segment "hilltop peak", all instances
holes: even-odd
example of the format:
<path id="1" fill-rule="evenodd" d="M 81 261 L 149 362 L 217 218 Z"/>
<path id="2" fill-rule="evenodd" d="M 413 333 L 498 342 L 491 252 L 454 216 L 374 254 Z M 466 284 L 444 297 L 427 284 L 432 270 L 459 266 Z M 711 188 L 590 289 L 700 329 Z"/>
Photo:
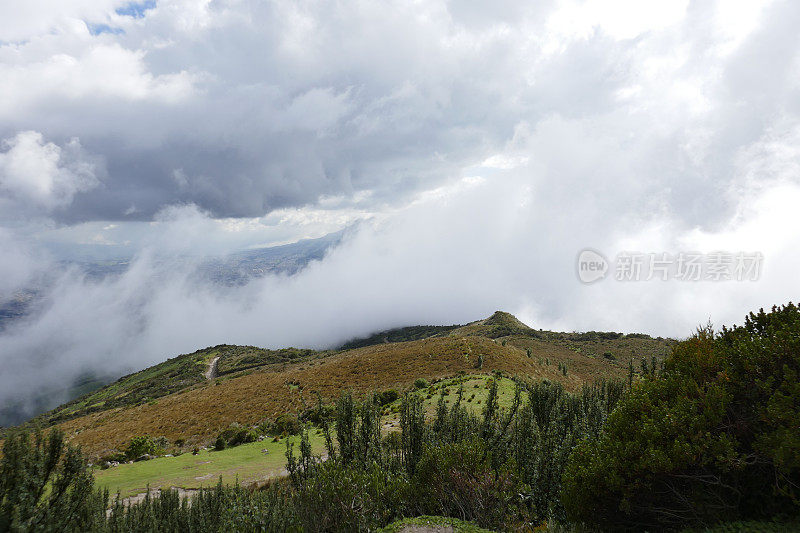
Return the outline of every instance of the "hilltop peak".
<path id="1" fill-rule="evenodd" d="M 527 325 L 525 324 L 513 315 L 513 314 L 499 310 L 483 321 L 485 325 L 503 326 L 514 329 L 532 329 Z"/>

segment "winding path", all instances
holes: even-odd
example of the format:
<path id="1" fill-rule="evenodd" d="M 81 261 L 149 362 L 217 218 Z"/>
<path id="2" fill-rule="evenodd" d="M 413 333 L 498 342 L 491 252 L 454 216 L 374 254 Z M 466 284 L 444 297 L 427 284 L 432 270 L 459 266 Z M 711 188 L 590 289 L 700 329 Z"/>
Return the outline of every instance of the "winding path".
<path id="1" fill-rule="evenodd" d="M 220 356 L 215 356 L 211 361 L 207 370 L 204 375 L 207 380 L 212 380 L 216 378 L 218 374 L 218 361 L 220 358 Z"/>

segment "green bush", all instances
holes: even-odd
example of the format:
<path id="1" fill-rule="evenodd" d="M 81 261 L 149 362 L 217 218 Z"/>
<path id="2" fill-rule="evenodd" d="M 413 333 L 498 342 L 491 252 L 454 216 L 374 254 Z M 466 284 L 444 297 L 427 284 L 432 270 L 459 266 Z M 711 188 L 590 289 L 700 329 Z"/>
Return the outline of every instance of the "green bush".
<path id="1" fill-rule="evenodd" d="M 221 432 L 215 442 L 215 449 L 223 449 L 229 446 L 237 446 L 244 443 L 255 442 L 258 438 L 259 435 L 257 431 L 243 426 L 237 423 L 234 423 L 226 429 Z M 221 440 L 225 443 L 225 447 L 218 447 L 217 442 Z"/>
<path id="2" fill-rule="evenodd" d="M 415 514 L 429 514 L 447 516 L 456 516 L 464 520 L 474 521 L 482 526 L 508 530 L 512 529 L 514 524 L 526 521 L 526 510 L 520 495 L 519 484 L 510 466 L 499 470 L 493 469 L 485 441 L 474 439 L 435 447 L 426 447 L 412 479 L 412 490 Z"/>
<path id="3" fill-rule="evenodd" d="M 101 457 L 99 461 L 101 465 L 107 462 L 116 462 L 121 463 L 126 461 L 128 456 L 123 452 L 117 452 L 115 453 L 109 454 Z"/>
<path id="4" fill-rule="evenodd" d="M 571 520 L 607 528 L 619 527 L 656 529 L 736 519 L 760 519 L 782 512 L 797 513 L 800 508 L 800 386 L 800 310 L 793 304 L 749 315 L 743 325 L 715 334 L 709 326 L 675 347 L 660 376 L 650 375 L 612 413 L 599 439 L 581 444 L 574 452 L 565 475 L 562 499 Z"/>
<path id="5" fill-rule="evenodd" d="M 283 414 L 276 419 L 272 426 L 270 434 L 273 435 L 296 435 L 300 433 L 301 425 L 297 417 L 289 414 Z"/>
<path id="6" fill-rule="evenodd" d="M 134 460 L 144 455 L 156 455 L 158 449 L 154 439 L 147 435 L 133 437 L 125 451 L 126 457 L 130 460 Z"/>
<path id="7" fill-rule="evenodd" d="M 102 493 L 94 489 L 94 478 L 79 450 L 65 443 L 63 433 L 53 429 L 48 435 L 38 433 L 31 435 L 22 433 L 6 437 L 0 462 L 0 531 L 16 531 L 73 532 L 92 531 L 104 525 L 107 492 Z"/>
<path id="8" fill-rule="evenodd" d="M 326 405 L 322 404 L 321 399 L 317 406 L 306 409 L 300 416 L 300 421 L 317 425 L 321 425 L 325 422 L 332 422 L 335 418 L 335 407 L 332 405 Z"/>
<path id="9" fill-rule="evenodd" d="M 227 443 L 229 447 L 230 446 L 236 446 L 247 443 L 255 442 L 258 438 L 258 434 L 253 429 L 242 428 L 231 436 Z"/>
<path id="10" fill-rule="evenodd" d="M 414 388 L 418 390 L 428 388 L 429 384 L 427 380 L 423 378 L 417 378 L 414 382 Z"/>
<path id="11" fill-rule="evenodd" d="M 800 531 L 800 521 L 793 519 L 784 520 L 780 519 L 766 521 L 739 521 L 722 523 L 710 528 L 705 527 L 689 530 L 685 530 L 681 533 L 785 533 L 791 531 Z"/>
<path id="12" fill-rule="evenodd" d="M 302 531 L 372 531 L 404 515 L 405 503 L 410 499 L 408 478 L 403 475 L 392 472 L 374 463 L 363 465 L 356 468 L 348 468 L 337 460 L 323 462 L 316 466 L 314 473 L 297 492 L 295 503 L 299 519 L 303 525 Z"/>
<path id="13" fill-rule="evenodd" d="M 399 392 L 395 389 L 389 389 L 382 392 L 378 395 L 378 400 L 380 405 L 385 406 L 390 404 L 397 400 L 400 396 Z"/>
<path id="14" fill-rule="evenodd" d="M 435 529 L 441 531 L 451 531 L 454 533 L 491 533 L 490 531 L 479 527 L 475 524 L 450 517 L 434 516 L 421 516 L 412 518 L 406 518 L 395 522 L 378 531 L 378 533 L 396 533 L 408 531 L 430 530 Z"/>

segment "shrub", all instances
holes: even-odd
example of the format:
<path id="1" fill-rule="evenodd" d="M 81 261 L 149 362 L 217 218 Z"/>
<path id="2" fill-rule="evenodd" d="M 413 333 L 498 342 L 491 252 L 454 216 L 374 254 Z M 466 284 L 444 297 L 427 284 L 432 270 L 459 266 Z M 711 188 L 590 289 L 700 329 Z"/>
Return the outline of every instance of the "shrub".
<path id="1" fill-rule="evenodd" d="M 237 446 L 241 444 L 249 443 L 254 442 L 258 439 L 258 434 L 253 429 L 242 428 L 236 432 L 231 436 L 227 442 L 227 446 Z"/>
<path id="2" fill-rule="evenodd" d="M 425 424 L 425 414 L 422 400 L 417 395 L 407 393 L 404 397 L 401 406 L 400 416 L 401 436 L 401 446 L 402 458 L 409 476 L 413 474 L 417 463 L 421 458 L 428 435 L 427 428 Z"/>
<path id="3" fill-rule="evenodd" d="M 397 400 L 400 396 L 399 392 L 395 389 L 389 389 L 382 392 L 378 395 L 378 400 L 380 405 L 385 406 L 392 403 Z"/>
<path id="4" fill-rule="evenodd" d="M 800 510 L 800 425 L 796 424 L 800 416 L 800 309 L 790 304 L 767 313 L 749 314 L 743 326 L 725 329 L 716 336 L 709 325 L 675 347 L 660 376 L 650 375 L 614 410 L 598 440 L 581 444 L 574 452 L 566 472 L 562 499 L 571 519 L 603 527 L 662 528 L 737 519 L 756 519 Z"/>
<path id="5" fill-rule="evenodd" d="M 316 466 L 313 474 L 297 492 L 295 503 L 298 517 L 302 522 L 304 531 L 372 531 L 404 515 L 405 504 L 409 499 L 409 482 L 405 475 L 392 472 L 373 463 L 350 469 L 336 460 L 328 460 Z"/>
<path id="6" fill-rule="evenodd" d="M 332 405 L 326 405 L 322 404 L 321 399 L 317 406 L 306 409 L 300 416 L 300 421 L 307 422 L 317 425 L 321 425 L 325 422 L 332 422 L 335 418 L 335 407 Z"/>
<path id="7" fill-rule="evenodd" d="M 222 435 L 219 435 L 215 441 L 214 445 L 214 449 L 218 451 L 224 450 L 227 446 L 227 443 L 225 439 Z"/>
<path id="8" fill-rule="evenodd" d="M 198 492 L 191 500 L 191 505 L 174 490 L 163 490 L 155 497 L 147 496 L 140 502 L 127 505 L 117 499 L 111 508 L 107 522 L 107 531 L 173 532 L 196 531 L 219 533 L 233 531 L 300 531 L 301 527 L 291 496 L 281 484 L 274 484 L 262 491 L 251 491 L 237 485 L 226 487 L 220 483 L 215 488 Z"/>
<path id="9" fill-rule="evenodd" d="M 491 466 L 491 459 L 485 443 L 480 438 L 456 443 L 446 444 L 440 447 L 427 447 L 418 464 L 412 480 L 412 490 L 415 514 L 429 514 L 458 517 L 463 520 L 474 521 L 483 526 L 507 530 L 526 516 L 518 488 L 518 482 L 509 468 L 494 470 Z"/>
<path id="10" fill-rule="evenodd" d="M 296 435 L 300 433 L 301 425 L 297 417 L 289 414 L 283 414 L 278 417 L 273 424 L 271 430 L 271 435 Z"/>
<path id="11" fill-rule="evenodd" d="M 4 442 L 2 458 L 0 462 L 0 531 L 92 531 L 104 524 L 106 503 L 109 495 L 95 490 L 93 476 L 79 450 L 65 443 L 63 433 L 53 429 L 47 436 L 38 432 L 33 435 L 22 433 L 9 436 Z"/>
<path id="12" fill-rule="evenodd" d="M 133 437 L 125 451 L 126 457 L 130 460 L 134 460 L 144 455 L 156 455 L 157 447 L 155 441 L 147 435 Z"/>
<path id="13" fill-rule="evenodd" d="M 121 463 L 126 461 L 128 456 L 123 452 L 117 452 L 115 453 L 106 455 L 101 457 L 99 461 L 101 465 L 107 462 L 116 462 Z"/>
<path id="14" fill-rule="evenodd" d="M 429 385 L 427 380 L 423 378 L 417 378 L 414 382 L 413 387 L 418 390 L 427 388 Z"/>
<path id="15" fill-rule="evenodd" d="M 237 423 L 233 423 L 226 429 L 221 432 L 218 436 L 217 441 L 221 440 L 225 442 L 226 447 L 231 446 L 237 446 L 244 443 L 255 442 L 258 438 L 258 432 L 252 429 L 244 427 Z M 217 447 L 215 440 L 215 449 L 225 449 Z"/>

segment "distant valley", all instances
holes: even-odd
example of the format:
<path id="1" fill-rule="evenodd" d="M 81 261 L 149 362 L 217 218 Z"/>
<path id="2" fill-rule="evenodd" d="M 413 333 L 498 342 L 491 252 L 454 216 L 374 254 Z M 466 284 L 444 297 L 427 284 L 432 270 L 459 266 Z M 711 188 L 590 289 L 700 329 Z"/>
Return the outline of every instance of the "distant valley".
<path id="1" fill-rule="evenodd" d="M 295 274 L 304 268 L 312 261 L 321 260 L 326 252 L 341 241 L 342 231 L 314 239 L 307 239 L 289 244 L 241 251 L 221 256 L 207 256 L 198 261 L 193 276 L 203 282 L 228 286 L 245 285 L 249 280 L 271 274 Z M 38 281 L 37 285 L 19 292 L 5 302 L 0 302 L 0 335 L 11 330 L 15 325 L 32 316 L 48 304 L 47 296 L 55 277 L 62 271 L 75 267 L 91 283 L 98 283 L 109 278 L 123 275 L 130 267 L 133 260 L 129 258 L 88 259 L 83 256 L 59 261 L 55 272 Z M 58 388 L 39 389 L 29 397 L 20 399 L 12 404 L 0 405 L 0 427 L 15 425 L 54 407 L 63 401 L 72 399 L 97 389 L 115 380 L 124 372 L 104 376 L 93 369 L 86 369 L 78 377 Z M 193 258 L 187 258 L 187 262 L 197 260 Z M 129 366 L 128 372 L 136 369 Z"/>

